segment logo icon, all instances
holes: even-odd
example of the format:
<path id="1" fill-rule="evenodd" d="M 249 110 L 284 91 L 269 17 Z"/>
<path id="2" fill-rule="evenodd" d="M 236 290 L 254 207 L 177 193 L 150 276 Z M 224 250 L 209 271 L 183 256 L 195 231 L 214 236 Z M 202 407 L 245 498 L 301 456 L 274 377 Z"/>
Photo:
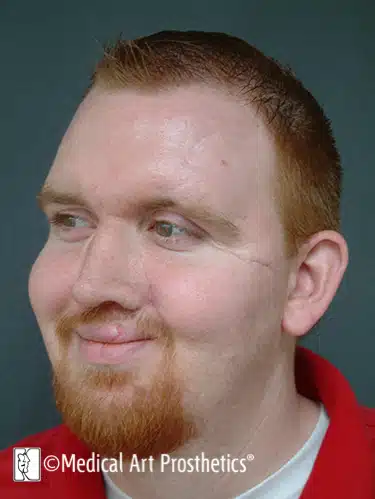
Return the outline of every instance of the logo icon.
<path id="1" fill-rule="evenodd" d="M 28 448 L 13 448 L 13 480 L 16 482 L 27 482 L 25 481 L 33 482 L 41 480 L 41 448 L 33 447 Z"/>

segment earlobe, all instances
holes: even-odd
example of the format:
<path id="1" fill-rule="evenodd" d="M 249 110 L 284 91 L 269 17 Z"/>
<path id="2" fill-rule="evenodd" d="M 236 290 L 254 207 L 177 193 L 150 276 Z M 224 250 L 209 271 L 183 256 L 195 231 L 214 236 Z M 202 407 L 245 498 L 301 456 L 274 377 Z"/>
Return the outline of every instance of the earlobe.
<path id="1" fill-rule="evenodd" d="M 334 231 L 323 231 L 314 235 L 301 248 L 294 267 L 290 272 L 289 291 L 282 321 L 282 330 L 286 333 L 293 336 L 301 336 L 307 333 L 325 313 L 333 299 L 340 284 L 348 263 L 348 251 L 346 242 L 342 235 Z"/>

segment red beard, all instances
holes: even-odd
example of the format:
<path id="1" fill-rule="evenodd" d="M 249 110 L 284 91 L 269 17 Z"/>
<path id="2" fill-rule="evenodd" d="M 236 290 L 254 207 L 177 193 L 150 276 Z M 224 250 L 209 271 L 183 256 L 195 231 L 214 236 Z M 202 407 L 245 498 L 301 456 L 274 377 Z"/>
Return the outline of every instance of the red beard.
<path id="1" fill-rule="evenodd" d="M 196 436 L 197 432 L 195 424 L 185 413 L 182 404 L 182 382 L 177 380 L 175 366 L 173 362 L 175 347 L 173 337 L 170 330 L 162 324 L 145 319 L 137 322 L 137 329 L 147 336 L 150 332 L 161 345 L 163 354 L 159 367 L 150 385 L 146 388 L 135 384 L 131 373 L 102 367 L 86 366 L 75 372 L 71 369 L 66 355 L 62 357 L 54 368 L 53 386 L 58 410 L 62 413 L 64 423 L 93 451 L 103 456 L 117 458 L 122 451 L 124 459 L 131 459 L 134 453 L 139 458 L 158 457 L 163 453 L 171 453 Z M 64 317 L 58 322 L 56 330 L 62 351 L 66 350 L 78 325 L 109 321 L 114 318 L 102 306 L 78 317 Z M 128 393 L 131 388 L 130 400 Z"/>

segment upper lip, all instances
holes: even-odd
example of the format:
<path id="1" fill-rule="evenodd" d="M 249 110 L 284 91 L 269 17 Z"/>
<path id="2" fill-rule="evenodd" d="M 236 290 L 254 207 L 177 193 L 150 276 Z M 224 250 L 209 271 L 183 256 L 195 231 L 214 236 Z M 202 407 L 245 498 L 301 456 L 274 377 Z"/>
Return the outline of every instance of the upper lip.
<path id="1" fill-rule="evenodd" d="M 81 338 L 85 340 L 103 343 L 127 343 L 137 341 L 150 339 L 151 337 L 139 334 L 134 327 L 127 327 L 117 323 L 106 323 L 108 324 L 96 325 L 84 325 L 77 328 L 76 332 Z"/>

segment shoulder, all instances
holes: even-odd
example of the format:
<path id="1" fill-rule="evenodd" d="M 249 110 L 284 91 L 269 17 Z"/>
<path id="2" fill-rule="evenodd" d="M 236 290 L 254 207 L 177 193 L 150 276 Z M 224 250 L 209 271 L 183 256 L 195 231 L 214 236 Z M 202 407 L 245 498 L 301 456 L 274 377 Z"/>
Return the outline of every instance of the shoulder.
<path id="1" fill-rule="evenodd" d="M 73 453 L 86 458 L 89 453 L 88 449 L 70 431 L 65 425 L 60 425 L 55 427 L 27 437 L 17 442 L 13 445 L 0 452 L 0 496 L 15 499 L 24 499 L 33 497 L 44 498 L 50 497 L 51 488 L 56 489 L 63 483 L 60 476 L 62 474 L 57 472 L 48 474 L 42 473 L 39 483 L 19 483 L 15 484 L 13 480 L 13 451 L 15 447 L 29 449 L 34 447 L 40 448 L 41 458 L 41 462 L 49 455 L 55 456 L 60 459 L 62 454 Z"/>
<path id="2" fill-rule="evenodd" d="M 371 408 L 363 406 L 361 406 L 361 410 L 362 416 L 367 432 L 368 435 L 372 444 L 373 449 L 375 454 L 375 408 Z"/>
<path id="3" fill-rule="evenodd" d="M 84 445 L 70 431 L 65 425 L 60 425 L 24 438 L 11 446 L 4 450 L 0 451 L 0 466 L 5 461 L 12 459 L 13 453 L 13 449 L 16 447 L 25 448 L 36 447 L 40 447 L 43 455 L 54 454 L 61 454 L 71 448 L 83 451 L 84 452 L 86 450 Z"/>
<path id="4" fill-rule="evenodd" d="M 12 460 L 13 452 L 14 447 L 40 447 L 45 446 L 48 448 L 53 447 L 56 441 L 64 431 L 65 427 L 63 425 L 59 425 L 59 426 L 46 430 L 30 436 L 26 437 L 7 448 L 0 451 L 0 464 L 2 464 L 9 459 Z"/>
<path id="5" fill-rule="evenodd" d="M 371 408 L 363 406 L 360 406 L 362 417 L 364 424 L 366 434 L 369 441 L 371 454 L 372 454 L 372 461 L 374 468 L 375 472 L 375 408 Z"/>

